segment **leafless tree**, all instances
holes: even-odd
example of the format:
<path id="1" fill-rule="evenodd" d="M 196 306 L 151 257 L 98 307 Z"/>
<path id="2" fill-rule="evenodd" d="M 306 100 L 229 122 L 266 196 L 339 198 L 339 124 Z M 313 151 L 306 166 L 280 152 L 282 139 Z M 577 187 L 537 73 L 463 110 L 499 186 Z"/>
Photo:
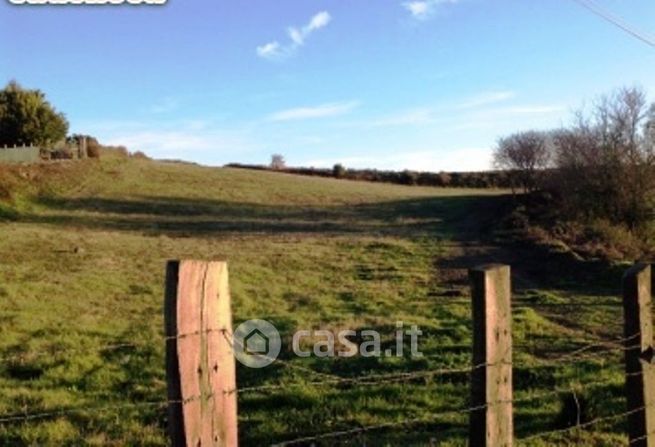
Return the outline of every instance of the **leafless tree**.
<path id="1" fill-rule="evenodd" d="M 531 131 L 527 131 L 514 134 L 500 139 L 494 153 L 494 164 L 497 168 L 514 171 L 521 187 L 527 192 L 533 192 L 537 187 L 539 182 L 540 176 L 544 169 L 548 167 L 550 160 L 550 154 L 547 134 L 543 132 Z"/>
<path id="2" fill-rule="evenodd" d="M 653 127 L 655 120 L 655 109 L 648 106 L 644 91 L 636 87 L 619 89 L 611 95 L 600 98 L 594 105 L 591 111 L 579 111 L 576 116 L 576 124 L 571 128 L 557 132 L 553 139 L 555 150 L 555 181 L 551 182 L 570 211 L 590 217 L 606 218 L 612 221 L 625 224 L 634 229 L 647 220 L 651 212 L 655 195 L 655 133 Z"/>

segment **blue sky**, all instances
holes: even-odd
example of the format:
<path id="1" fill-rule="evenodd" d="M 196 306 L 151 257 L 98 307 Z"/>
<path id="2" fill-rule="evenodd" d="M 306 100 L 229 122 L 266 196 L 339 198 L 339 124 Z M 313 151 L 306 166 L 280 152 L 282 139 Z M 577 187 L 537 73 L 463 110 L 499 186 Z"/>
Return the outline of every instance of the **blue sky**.
<path id="1" fill-rule="evenodd" d="M 271 153 L 282 153 L 291 165 L 331 166 L 339 161 L 349 167 L 435 170 L 473 170 L 490 168 L 490 153 L 498 137 L 516 130 L 531 128 L 547 129 L 568 123 L 575 108 L 618 86 L 638 84 L 655 94 L 655 50 L 570 0 L 363 0 L 346 2 L 342 0 L 169 0 L 164 6 L 15 6 L 4 0 L 0 4 L 0 83 L 14 78 L 27 87 L 43 89 L 52 103 L 69 117 L 72 131 L 96 135 L 105 143 L 122 144 L 160 158 L 179 158 L 215 165 L 231 162 L 268 163 Z M 651 0 L 594 0 L 645 34 L 655 34 L 655 3 Z"/>

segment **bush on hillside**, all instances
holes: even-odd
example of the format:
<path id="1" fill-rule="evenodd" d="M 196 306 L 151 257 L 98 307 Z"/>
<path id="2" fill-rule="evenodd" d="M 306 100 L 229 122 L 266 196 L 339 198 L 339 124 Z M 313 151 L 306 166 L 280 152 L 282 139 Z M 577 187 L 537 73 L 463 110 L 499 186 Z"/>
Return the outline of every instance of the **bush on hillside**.
<path id="1" fill-rule="evenodd" d="M 141 151 L 137 151 L 129 155 L 132 158 L 144 160 L 150 160 L 150 157 L 145 154 L 145 153 Z"/>
<path id="2" fill-rule="evenodd" d="M 97 139 L 92 137 L 88 137 L 87 140 L 87 156 L 90 158 L 100 158 L 101 154 L 101 150 L 102 148 Z"/>

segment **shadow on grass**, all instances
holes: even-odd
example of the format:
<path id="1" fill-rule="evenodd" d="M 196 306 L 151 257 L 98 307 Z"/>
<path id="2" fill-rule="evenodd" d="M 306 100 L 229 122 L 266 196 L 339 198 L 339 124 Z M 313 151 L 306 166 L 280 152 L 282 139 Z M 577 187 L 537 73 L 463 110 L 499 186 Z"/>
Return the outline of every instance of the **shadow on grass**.
<path id="1" fill-rule="evenodd" d="M 42 199 L 40 203 L 49 208 L 50 212 L 23 216 L 22 221 L 61 226 L 139 232 L 153 235 L 184 236 L 215 236 L 224 233 L 324 233 L 329 235 L 367 233 L 412 237 L 416 236 L 453 237 L 468 231 L 479 212 L 473 213 L 477 205 L 504 200 L 504 197 L 456 196 L 452 197 L 436 197 L 344 206 L 299 206 L 271 205 L 169 197 L 138 197 L 127 200 L 100 198 L 59 199 L 53 198 Z"/>
<path id="2" fill-rule="evenodd" d="M 444 240 L 453 241 L 455 248 L 435 262 L 435 268 L 442 273 L 441 282 L 446 286 L 460 288 L 468 285 L 467 268 L 486 263 L 504 263 L 513 267 L 513 287 L 518 290 L 546 287 L 591 295 L 617 295 L 620 291 L 620 281 L 625 266 L 610 265 L 602 261 L 581 261 L 566 253 L 554 253 L 551 248 L 515 241 L 498 241 L 494 230 L 512 206 L 511 195 L 490 196 L 463 195 L 421 198 L 351 205 L 321 206 L 275 205 L 220 201 L 199 198 L 153 197 L 138 196 L 130 199 L 117 199 L 89 197 L 68 199 L 44 198 L 40 200 L 50 211 L 22 216 L 22 221 L 73 228 L 84 228 L 141 233 L 154 236 L 163 235 L 174 237 L 216 237 L 233 234 L 319 234 L 327 236 L 351 235 L 389 236 L 413 239 L 423 238 L 444 245 Z"/>

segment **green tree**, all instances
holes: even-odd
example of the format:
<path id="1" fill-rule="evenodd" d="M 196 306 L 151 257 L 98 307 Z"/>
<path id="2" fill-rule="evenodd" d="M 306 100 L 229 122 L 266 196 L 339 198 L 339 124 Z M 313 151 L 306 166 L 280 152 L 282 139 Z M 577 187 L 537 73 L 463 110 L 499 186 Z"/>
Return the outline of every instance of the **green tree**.
<path id="1" fill-rule="evenodd" d="M 17 82 L 11 81 L 0 93 L 0 145 L 30 144 L 39 145 L 44 145 L 62 140 L 66 136 L 69 124 L 63 113 L 57 112 L 54 108 L 46 99 L 44 93 L 39 90 L 30 90 L 22 88 Z"/>

